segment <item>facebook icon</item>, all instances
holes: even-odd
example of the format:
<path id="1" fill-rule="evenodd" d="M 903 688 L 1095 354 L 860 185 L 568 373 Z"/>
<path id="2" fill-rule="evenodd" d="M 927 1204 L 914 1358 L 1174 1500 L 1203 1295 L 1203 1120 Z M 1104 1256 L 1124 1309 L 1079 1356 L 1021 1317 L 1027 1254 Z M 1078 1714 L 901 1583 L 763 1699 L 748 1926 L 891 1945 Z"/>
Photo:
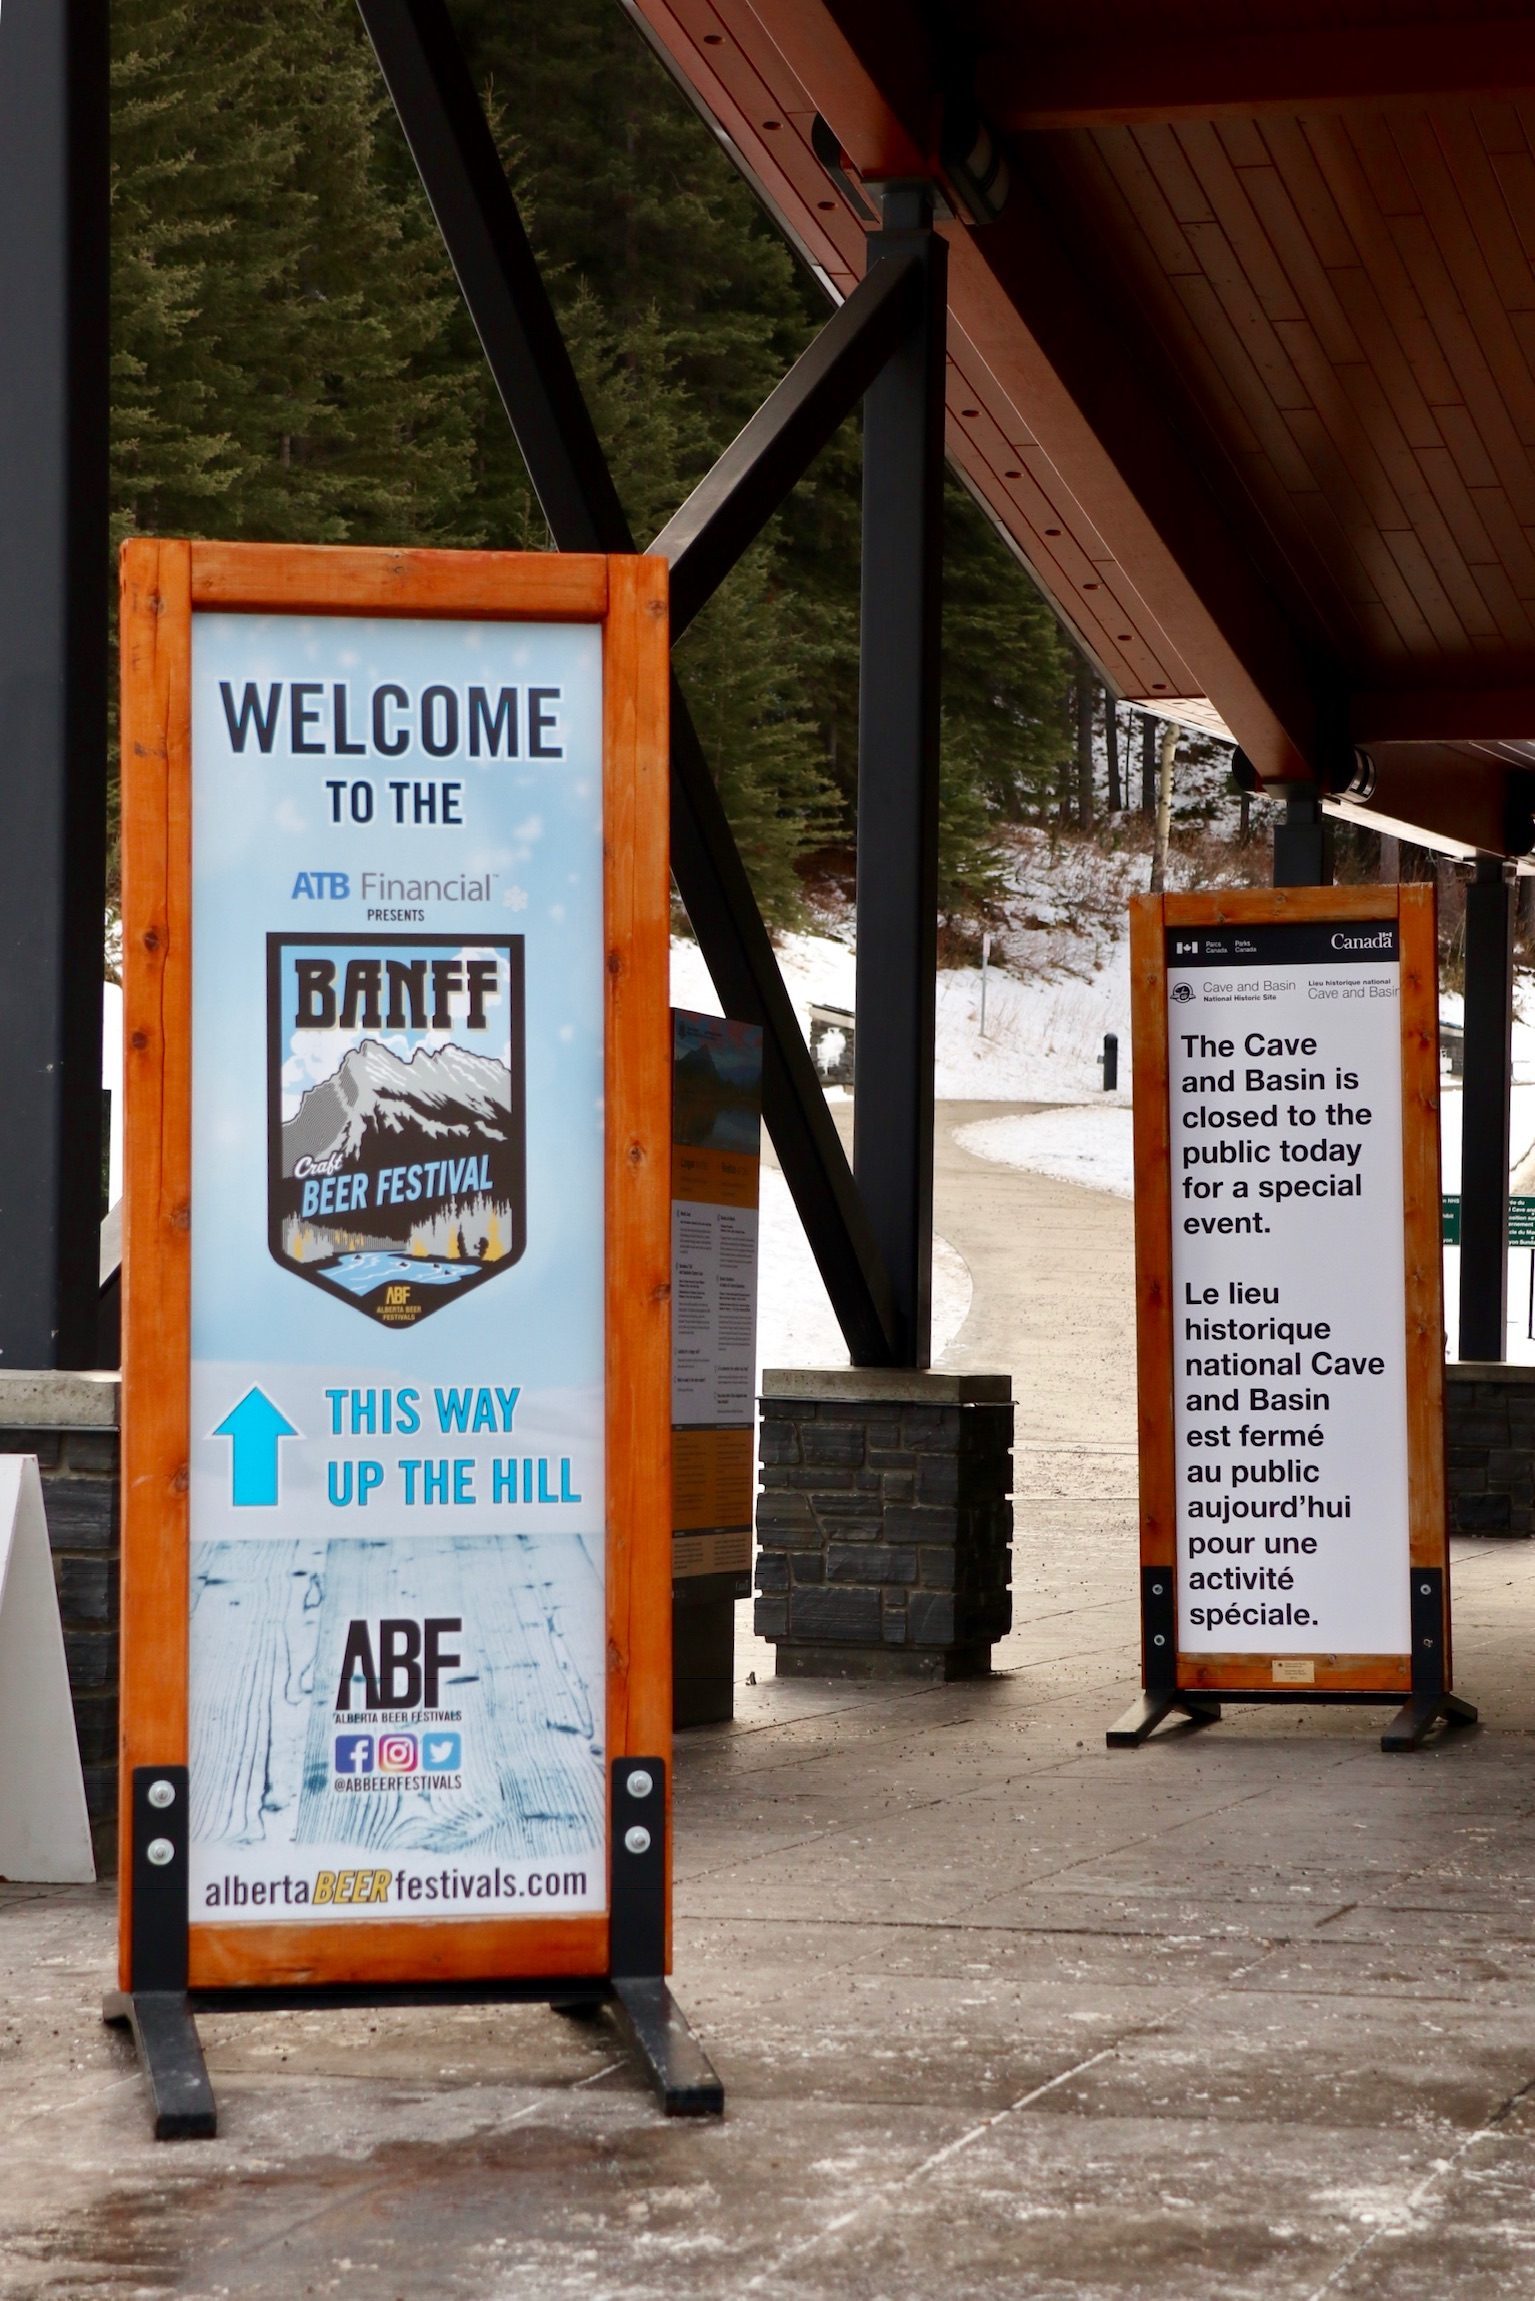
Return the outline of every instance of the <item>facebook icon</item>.
<path id="1" fill-rule="evenodd" d="M 373 1737 L 367 1733 L 338 1736 L 335 1743 L 334 1756 L 335 1771 L 339 1774 L 367 1775 L 373 1771 Z"/>

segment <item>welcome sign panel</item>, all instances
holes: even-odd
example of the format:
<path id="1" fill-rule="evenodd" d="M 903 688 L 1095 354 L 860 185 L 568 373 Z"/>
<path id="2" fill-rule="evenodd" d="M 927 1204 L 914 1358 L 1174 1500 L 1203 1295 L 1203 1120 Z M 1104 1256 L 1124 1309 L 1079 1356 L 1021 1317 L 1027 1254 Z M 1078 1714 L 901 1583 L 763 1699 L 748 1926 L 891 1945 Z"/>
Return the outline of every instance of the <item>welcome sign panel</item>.
<path id="1" fill-rule="evenodd" d="M 603 669 L 599 624 L 200 612 L 191 621 L 193 967 L 189 1739 L 193 1925 L 571 1914 L 605 1907 Z"/>

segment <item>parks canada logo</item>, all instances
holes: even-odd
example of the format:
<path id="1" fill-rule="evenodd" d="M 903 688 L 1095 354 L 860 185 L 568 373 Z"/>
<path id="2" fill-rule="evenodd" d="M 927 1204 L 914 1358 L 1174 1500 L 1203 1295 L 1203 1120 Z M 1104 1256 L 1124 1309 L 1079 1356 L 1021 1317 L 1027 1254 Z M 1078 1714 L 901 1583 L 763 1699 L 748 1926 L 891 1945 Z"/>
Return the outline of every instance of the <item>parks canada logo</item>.
<path id="1" fill-rule="evenodd" d="M 268 936 L 268 1226 L 270 1251 L 281 1266 L 388 1327 L 409 1327 L 513 1266 L 526 1247 L 523 937 Z"/>

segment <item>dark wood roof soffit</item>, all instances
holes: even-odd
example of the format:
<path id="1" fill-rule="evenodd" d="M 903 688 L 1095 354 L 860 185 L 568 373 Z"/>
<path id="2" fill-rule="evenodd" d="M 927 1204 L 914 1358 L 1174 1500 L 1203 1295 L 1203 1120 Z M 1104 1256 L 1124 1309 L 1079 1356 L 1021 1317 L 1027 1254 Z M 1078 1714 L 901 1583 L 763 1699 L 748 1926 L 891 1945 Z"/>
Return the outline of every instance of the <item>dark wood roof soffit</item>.
<path id="1" fill-rule="evenodd" d="M 921 175 L 948 193 L 951 291 L 950 456 L 1118 692 L 1150 707 L 1206 696 L 1266 780 L 1349 780 L 1355 745 L 1437 744 L 1437 773 L 1471 772 L 1469 743 L 1510 744 L 1535 733 L 1535 0 L 1513 16 L 1468 0 L 1139 0 L 799 0 L 625 0 L 836 296 L 857 282 L 878 184 Z M 1004 151 L 1010 188 L 993 217 L 978 212 L 956 158 L 977 123 Z M 1478 828 L 1509 765 L 1481 761 Z"/>
<path id="2" fill-rule="evenodd" d="M 1437 21 L 1402 19 L 1355 25 L 1290 23 L 1260 28 L 1215 29 L 1183 37 L 1122 31 L 1069 43 L 1037 41 L 989 48 L 978 60 L 980 83 L 991 91 L 991 114 L 1000 128 L 1015 132 L 1068 131 L 1115 125 L 1238 118 L 1365 105 L 1379 106 L 1535 90 L 1535 23 L 1476 8 L 1465 0 Z"/>

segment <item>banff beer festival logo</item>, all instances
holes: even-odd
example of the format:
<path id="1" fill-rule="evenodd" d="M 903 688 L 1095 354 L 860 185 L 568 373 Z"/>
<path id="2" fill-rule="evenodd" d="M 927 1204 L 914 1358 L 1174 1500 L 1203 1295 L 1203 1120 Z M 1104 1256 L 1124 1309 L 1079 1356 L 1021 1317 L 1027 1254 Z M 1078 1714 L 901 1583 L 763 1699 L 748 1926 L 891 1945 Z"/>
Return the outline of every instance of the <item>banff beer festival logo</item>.
<path id="1" fill-rule="evenodd" d="M 315 936 L 268 938 L 268 1223 L 270 1251 L 281 1266 L 390 1328 L 409 1327 L 514 1265 L 526 1248 L 523 937 Z"/>

